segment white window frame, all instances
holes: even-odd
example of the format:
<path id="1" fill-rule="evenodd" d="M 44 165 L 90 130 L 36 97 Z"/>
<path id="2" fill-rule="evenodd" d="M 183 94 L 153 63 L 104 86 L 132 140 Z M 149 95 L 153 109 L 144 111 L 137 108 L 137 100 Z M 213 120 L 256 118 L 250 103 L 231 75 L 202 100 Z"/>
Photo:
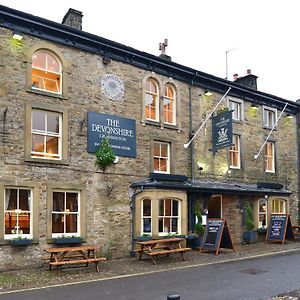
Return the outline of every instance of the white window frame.
<path id="1" fill-rule="evenodd" d="M 280 199 L 276 198 L 278 199 L 273 199 L 272 202 L 272 214 L 285 214 L 286 212 L 286 201 L 282 199 Z M 274 205 L 275 207 L 274 203 L 276 202 L 279 202 L 279 208 L 280 212 L 274 211 Z"/>
<path id="2" fill-rule="evenodd" d="M 153 150 L 153 172 L 157 173 L 170 174 L 170 147 L 171 147 L 170 143 L 166 142 L 154 141 Z M 154 152 L 155 144 L 159 144 L 160 150 L 160 155 L 161 153 L 161 146 L 163 145 L 167 145 L 167 157 L 166 157 L 159 155 L 154 155 Z M 165 160 L 166 162 L 166 171 L 154 170 L 154 161 L 155 159 L 159 159 L 159 166 L 161 160 Z"/>
<path id="3" fill-rule="evenodd" d="M 264 229 L 267 228 L 268 224 L 268 203 L 267 199 L 261 198 L 263 199 L 259 199 L 258 202 L 257 215 L 258 213 L 258 228 Z M 263 224 L 259 222 L 261 214 L 262 215 L 266 216 L 265 217 L 265 226 L 261 225 Z M 260 209 L 260 203 L 263 202 L 264 202 L 265 207 L 265 211 L 261 212 Z"/>
<path id="4" fill-rule="evenodd" d="M 165 118 L 164 117 L 164 122 L 165 124 L 176 125 L 176 91 L 174 87 L 170 84 L 166 84 L 165 87 L 164 91 L 163 104 L 163 111 L 165 115 L 165 111 L 170 111 L 165 109 L 165 102 L 169 102 L 168 101 L 173 103 L 173 107 L 172 116 L 173 122 L 169 122 L 165 120 Z M 167 88 L 170 88 L 172 90 L 174 97 L 175 98 L 173 98 L 166 96 L 166 92 Z"/>
<path id="5" fill-rule="evenodd" d="M 275 123 L 276 123 L 277 117 L 277 109 L 275 108 L 264 106 L 263 107 L 263 127 L 265 128 L 272 129 Z M 271 121 L 270 115 L 271 113 L 272 117 L 273 116 Z"/>
<path id="6" fill-rule="evenodd" d="M 243 110 L 244 112 L 244 103 L 242 100 L 234 99 L 228 99 L 228 108 L 233 111 L 232 113 L 232 117 L 233 121 L 243 121 L 244 115 Z"/>
<path id="7" fill-rule="evenodd" d="M 142 198 L 141 205 L 141 235 L 146 234 L 152 235 L 153 222 L 152 209 L 152 200 L 149 198 L 144 198 L 143 200 Z M 144 216 L 143 211 L 144 213 L 143 207 L 144 209 L 144 201 L 146 200 L 150 201 L 151 209 L 150 216 Z M 144 232 L 144 219 L 150 219 L 151 225 L 151 231 L 149 232 Z"/>
<path id="8" fill-rule="evenodd" d="M 62 158 L 62 122 L 63 114 L 59 112 L 56 112 L 39 109 L 32 108 L 31 115 L 31 140 L 33 135 L 33 134 L 40 135 L 44 137 L 44 151 L 46 151 L 46 143 L 47 137 L 54 137 L 58 138 L 58 154 L 51 154 L 52 157 L 47 157 L 48 153 L 46 152 L 37 152 L 32 150 L 32 145 L 31 148 L 31 158 L 34 158 L 50 160 L 61 160 Z M 33 129 L 33 112 L 36 111 L 40 111 L 44 113 L 45 113 L 45 130 L 46 131 Z M 59 133 L 48 132 L 47 129 L 47 120 L 48 114 L 52 114 L 50 113 L 59 115 Z"/>
<path id="9" fill-rule="evenodd" d="M 53 206 L 53 202 L 52 205 L 51 220 L 53 214 L 59 214 L 64 215 L 64 218 L 66 218 L 66 215 L 73 215 L 71 214 L 77 215 L 77 232 L 67 233 L 66 232 L 66 220 L 64 220 L 64 232 L 62 233 L 53 233 L 53 226 L 51 229 L 52 238 L 56 238 L 64 236 L 64 237 L 73 236 L 80 236 L 81 234 L 80 230 L 81 226 L 80 222 L 81 218 L 81 195 L 80 191 L 76 190 L 54 190 L 56 189 L 52 190 L 52 202 L 54 201 L 53 196 L 55 192 L 60 193 L 64 193 L 64 209 L 66 209 L 66 194 L 69 193 L 76 193 L 78 196 L 78 207 L 77 212 L 73 212 L 61 211 L 54 211 Z"/>
<path id="10" fill-rule="evenodd" d="M 229 149 L 229 160 L 230 168 L 233 169 L 241 169 L 241 147 L 240 136 L 238 135 L 233 135 L 233 140 L 234 138 L 233 144 L 235 145 L 230 146 Z M 238 157 L 238 165 L 236 166 L 232 164 L 232 155 L 237 155 Z"/>
<path id="11" fill-rule="evenodd" d="M 17 203 L 19 203 L 19 191 L 21 190 L 25 190 L 30 191 L 30 197 L 29 195 L 30 201 L 30 205 L 29 203 L 30 210 L 28 211 L 23 211 L 20 209 L 18 209 L 18 204 L 16 210 L 10 210 L 6 209 L 4 204 L 4 219 L 5 217 L 6 212 L 16 213 L 17 215 L 23 213 L 21 212 L 29 213 L 30 217 L 30 233 L 28 234 L 18 233 L 19 229 L 17 228 L 16 227 L 17 233 L 11 234 L 5 234 L 5 229 L 4 232 L 4 239 L 6 240 L 10 240 L 19 237 L 31 239 L 33 238 L 33 189 L 31 188 L 22 187 L 10 186 L 6 186 L 4 190 L 4 199 L 6 199 L 6 194 L 7 190 L 12 189 L 17 190 Z"/>
<path id="12" fill-rule="evenodd" d="M 265 149 L 264 153 L 265 157 L 265 172 L 268 173 L 274 173 L 276 172 L 275 161 L 275 157 L 276 153 L 275 152 L 275 142 L 269 141 L 267 141 L 265 145 Z M 272 152 L 271 155 L 267 155 L 267 153 L 266 153 L 268 145 L 271 145 Z M 268 162 L 270 158 L 271 159 L 272 167 L 271 169 Z"/>
<path id="13" fill-rule="evenodd" d="M 33 53 L 32 62 L 32 70 L 34 69 L 42 71 L 46 73 L 48 73 L 55 74 L 60 76 L 60 80 L 59 87 L 56 80 L 35 75 L 31 74 L 32 77 L 37 77 L 41 79 L 44 88 L 38 88 L 33 85 L 30 87 L 34 90 L 44 91 L 47 92 L 61 95 L 62 93 L 62 65 L 60 61 L 55 54 L 45 49 L 39 49 Z M 34 67 L 33 64 L 33 57 L 39 52 L 45 52 L 45 60 L 46 58 L 45 65 L 45 69 L 43 68 Z M 55 59 L 59 66 L 60 70 L 60 72 L 56 72 L 48 69 L 48 55 Z M 58 92 L 53 91 L 46 89 L 45 85 L 45 81 L 47 81 L 47 80 L 51 81 L 55 81 Z"/>
<path id="14" fill-rule="evenodd" d="M 170 234 L 181 234 L 181 201 L 177 199 L 171 198 L 164 198 L 158 200 L 158 232 L 159 236 L 164 236 Z M 159 229 L 159 221 L 162 217 L 163 221 L 164 224 L 164 219 L 170 219 L 171 223 L 173 220 L 173 219 L 177 219 L 177 225 L 178 231 L 176 232 L 165 232 L 167 231 L 160 232 Z M 166 216 L 165 213 L 165 200 L 171 200 L 171 214 L 170 216 Z M 178 216 L 173 216 L 173 201 L 177 201 L 178 205 Z M 164 201 L 164 215 L 160 215 L 160 201 Z M 171 224 L 170 227 L 171 228 L 172 228 Z M 164 225 L 163 228 L 164 230 Z"/>
<path id="15" fill-rule="evenodd" d="M 145 119 L 148 120 L 152 121 L 159 122 L 159 88 L 158 84 L 155 79 L 151 78 L 148 78 L 146 81 L 146 87 L 149 80 L 151 82 L 155 85 L 156 91 L 156 93 L 149 91 L 145 87 L 145 108 L 144 106 L 145 112 Z M 154 96 L 155 98 L 155 119 L 150 118 L 146 116 L 146 109 L 147 107 L 151 107 L 151 105 L 147 104 L 147 95 L 148 95 L 153 98 Z"/>

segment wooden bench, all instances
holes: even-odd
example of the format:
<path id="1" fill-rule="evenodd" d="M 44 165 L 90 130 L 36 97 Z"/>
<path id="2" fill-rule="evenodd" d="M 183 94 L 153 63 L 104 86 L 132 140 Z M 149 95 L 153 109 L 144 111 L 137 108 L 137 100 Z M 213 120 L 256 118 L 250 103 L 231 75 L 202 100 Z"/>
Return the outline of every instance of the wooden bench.
<path id="1" fill-rule="evenodd" d="M 156 261 L 152 258 L 159 255 L 164 255 L 165 253 L 168 257 L 170 253 L 180 253 L 183 261 L 184 259 L 185 261 L 184 254 L 186 252 L 192 250 L 191 248 L 178 248 L 174 249 L 171 249 L 159 251 L 155 251 L 155 248 L 153 252 L 148 252 L 147 255 L 149 255 L 152 260 L 153 264 L 156 264 Z"/>
<path id="2" fill-rule="evenodd" d="M 86 266 L 88 266 L 88 263 L 93 262 L 95 263 L 95 265 L 97 272 L 99 272 L 99 268 L 98 263 L 104 261 L 106 261 L 106 258 L 100 257 L 102 258 L 95 258 L 77 259 L 72 259 L 70 256 L 70 260 L 58 261 L 53 262 L 49 262 L 50 267 L 53 266 L 59 266 L 71 264 L 77 264 L 86 263 Z"/>

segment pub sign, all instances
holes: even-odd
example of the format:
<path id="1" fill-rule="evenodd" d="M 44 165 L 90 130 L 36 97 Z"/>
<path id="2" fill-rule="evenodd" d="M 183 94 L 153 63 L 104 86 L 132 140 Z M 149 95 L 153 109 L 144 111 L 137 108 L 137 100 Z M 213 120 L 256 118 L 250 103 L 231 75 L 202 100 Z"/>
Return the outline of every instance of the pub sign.
<path id="1" fill-rule="evenodd" d="M 102 139 L 107 136 L 110 145 L 115 155 L 119 156 L 132 157 L 136 157 L 136 125 L 135 120 L 124 118 L 118 116 L 93 112 L 88 112 L 88 131 L 87 138 L 88 136 L 87 150 L 91 153 L 95 153 L 98 149 Z"/>
<path id="2" fill-rule="evenodd" d="M 218 149 L 225 147 L 231 146 L 232 144 L 232 111 L 229 111 L 222 113 L 213 117 L 212 120 L 212 148 L 214 154 Z"/>

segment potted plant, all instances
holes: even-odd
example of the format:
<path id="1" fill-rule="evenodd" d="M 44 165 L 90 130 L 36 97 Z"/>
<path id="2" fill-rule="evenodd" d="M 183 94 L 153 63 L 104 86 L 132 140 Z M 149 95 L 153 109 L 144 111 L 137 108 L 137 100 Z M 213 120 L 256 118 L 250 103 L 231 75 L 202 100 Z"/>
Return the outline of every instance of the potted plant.
<path id="1" fill-rule="evenodd" d="M 77 236 L 66 236 L 62 235 L 62 236 L 55 238 L 53 238 L 53 242 L 56 244 L 79 244 L 83 242 L 83 239 L 81 237 Z"/>
<path id="2" fill-rule="evenodd" d="M 248 231 L 245 231 L 243 235 L 244 243 L 247 244 L 251 244 L 255 243 L 257 239 L 257 235 L 256 231 L 252 230 L 255 228 L 255 225 L 253 221 L 253 213 L 252 208 L 249 203 L 250 202 L 246 202 L 244 206 L 245 216 L 245 223 L 247 230 Z"/>
<path id="3" fill-rule="evenodd" d="M 106 168 L 114 162 L 116 158 L 115 154 L 114 154 L 112 149 L 109 144 L 109 141 L 107 137 L 104 137 L 101 142 L 99 148 L 96 152 L 96 162 L 104 172 Z"/>
<path id="4" fill-rule="evenodd" d="M 196 221 L 194 229 L 195 233 L 193 233 L 187 236 L 188 241 L 188 245 L 193 249 L 197 249 L 197 248 L 201 247 L 202 239 L 205 229 L 205 228 L 202 224 L 202 216 L 200 207 L 198 203 L 197 203 L 195 207 L 195 213 Z"/>
<path id="5" fill-rule="evenodd" d="M 19 236 L 19 237 L 14 238 L 10 240 L 11 246 L 15 247 L 22 246 L 27 246 L 31 244 L 32 242 L 32 240 L 28 238 Z"/>

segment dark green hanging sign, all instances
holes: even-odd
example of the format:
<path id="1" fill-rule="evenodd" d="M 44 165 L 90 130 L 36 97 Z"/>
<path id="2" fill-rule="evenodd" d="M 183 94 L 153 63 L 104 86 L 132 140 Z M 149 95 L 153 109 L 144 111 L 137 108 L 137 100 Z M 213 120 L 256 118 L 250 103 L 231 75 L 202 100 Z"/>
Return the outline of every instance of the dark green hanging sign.
<path id="1" fill-rule="evenodd" d="M 232 145 L 232 136 L 233 132 L 232 127 L 232 111 L 229 111 L 222 113 L 213 117 L 212 120 L 212 148 L 214 154 L 218 149 L 230 146 Z"/>

